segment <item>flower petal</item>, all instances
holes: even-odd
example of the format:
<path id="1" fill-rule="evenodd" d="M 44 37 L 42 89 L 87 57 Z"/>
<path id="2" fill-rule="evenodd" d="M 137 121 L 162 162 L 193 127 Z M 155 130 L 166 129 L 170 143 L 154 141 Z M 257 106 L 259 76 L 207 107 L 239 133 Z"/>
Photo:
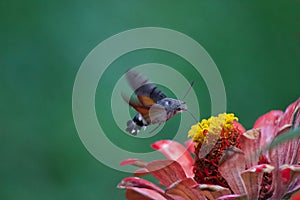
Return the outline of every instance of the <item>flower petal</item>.
<path id="1" fill-rule="evenodd" d="M 194 187 L 194 188 L 202 191 L 203 194 L 210 200 L 214 200 L 222 196 L 231 194 L 231 191 L 227 188 L 218 185 L 200 184 L 199 184 Z"/>
<path id="2" fill-rule="evenodd" d="M 300 165 L 284 165 L 280 167 L 280 172 L 282 179 L 283 184 L 290 184 L 292 180 L 294 182 L 295 182 L 299 180 L 300 172 Z"/>
<path id="3" fill-rule="evenodd" d="M 192 178 L 186 178 L 188 179 L 178 181 L 166 189 L 166 193 L 183 197 L 183 199 L 202 200 L 206 200 L 206 198 L 204 194 L 200 191 L 192 188 L 197 184 Z"/>
<path id="4" fill-rule="evenodd" d="M 154 184 L 153 183 L 141 178 L 135 177 L 127 177 L 129 178 L 124 178 L 118 185 L 117 187 L 119 188 L 123 188 L 127 189 L 128 187 L 133 188 L 131 187 L 145 188 L 153 190 L 160 193 L 164 194 L 164 190 L 163 190 Z"/>
<path id="5" fill-rule="evenodd" d="M 235 195 L 229 195 L 223 196 L 217 199 L 220 200 L 248 200 L 247 195 L 245 194 L 239 195 L 233 194 Z"/>
<path id="6" fill-rule="evenodd" d="M 252 129 L 250 130 L 249 130 L 240 136 L 240 142 L 241 150 L 244 152 L 245 156 L 246 167 L 248 168 L 250 167 L 258 164 L 259 157 L 259 153 L 260 153 L 258 150 L 260 146 L 259 141 L 260 143 L 260 129 Z"/>
<path id="7" fill-rule="evenodd" d="M 257 119 L 253 127 L 254 128 L 259 128 L 261 131 L 261 141 L 260 143 L 262 147 L 264 147 L 268 145 L 273 139 L 276 135 L 276 131 L 278 123 L 278 119 L 280 118 L 283 113 L 282 111 L 278 110 L 273 110 L 263 115 Z"/>
<path id="8" fill-rule="evenodd" d="M 284 165 L 280 167 L 280 172 L 282 183 L 283 183 L 281 188 L 288 190 L 286 196 L 290 196 L 295 192 L 300 189 L 300 165 Z"/>
<path id="9" fill-rule="evenodd" d="M 137 169 L 134 173 L 134 176 L 144 176 L 149 174 L 150 172 L 145 168 L 139 168 L 141 169 Z"/>
<path id="10" fill-rule="evenodd" d="M 300 165 L 282 165 L 280 169 L 280 174 L 282 178 L 283 183 L 282 185 L 286 187 L 284 188 L 288 188 L 288 192 L 284 195 L 283 199 L 287 199 L 291 197 L 292 196 L 291 200 L 297 200 L 297 195 L 299 200 L 300 198 Z"/>
<path id="11" fill-rule="evenodd" d="M 231 189 L 235 194 L 244 194 L 246 193 L 245 186 L 242 179 L 241 175 L 241 172 L 245 170 L 245 157 L 243 152 L 237 148 L 233 147 L 231 147 L 226 150 L 221 160 L 220 159 L 219 171 L 222 176 L 227 182 Z"/>
<path id="12" fill-rule="evenodd" d="M 246 131 L 244 127 L 238 122 L 237 121 L 233 121 L 233 125 L 236 127 L 234 128 L 239 130 L 239 132 L 244 133 Z"/>
<path id="13" fill-rule="evenodd" d="M 133 188 L 128 188 L 126 192 L 126 199 L 131 200 L 158 200 L 156 199 L 163 200 L 167 200 L 167 198 L 166 198 L 159 193 L 153 190 L 144 188 L 139 188 L 131 187 Z M 171 199 L 170 197 L 169 199 Z"/>
<path id="14" fill-rule="evenodd" d="M 271 164 L 278 167 L 285 164 L 297 164 L 299 155 L 300 154 L 299 152 L 300 142 L 299 138 L 295 138 L 279 146 L 273 150 L 271 150 Z M 295 122 L 297 122 L 293 120 L 298 120 L 296 116 L 299 112 L 300 104 L 300 97 L 297 101 L 288 106 L 288 107 L 284 113 L 281 117 L 279 121 L 278 128 L 278 133 L 276 134 L 280 134 L 290 130 Z"/>
<path id="15" fill-rule="evenodd" d="M 297 114 L 298 110 L 299 112 L 300 104 L 300 97 L 298 100 L 288 106 L 285 111 L 283 115 L 280 119 L 279 126 L 282 130 L 284 126 L 291 124 L 295 124 L 295 118 L 294 118 Z"/>
<path id="16" fill-rule="evenodd" d="M 149 174 L 149 171 L 145 168 L 144 168 L 148 163 L 144 161 L 138 159 L 130 158 L 125 160 L 124 160 L 119 164 L 122 166 L 128 165 L 132 165 L 138 167 L 140 167 L 140 169 L 136 170 L 134 173 L 135 176 L 141 176 Z"/>
<path id="17" fill-rule="evenodd" d="M 127 177 L 129 178 L 125 178 L 118 184 L 118 188 L 126 189 L 126 195 L 127 199 L 134 199 L 132 200 L 141 199 L 167 199 L 169 200 L 174 199 L 165 194 L 164 190 L 163 190 L 154 184 L 144 179 L 143 179 L 136 177 Z"/>
<path id="18" fill-rule="evenodd" d="M 195 150 L 195 148 L 196 142 L 192 142 L 194 141 L 191 139 L 190 139 L 185 142 L 185 146 L 190 153 L 193 154 L 194 154 Z"/>
<path id="19" fill-rule="evenodd" d="M 148 163 L 138 159 L 129 158 L 130 159 L 123 160 L 120 164 L 121 166 L 128 165 L 133 165 L 139 167 L 145 167 L 147 164 Z"/>
<path id="20" fill-rule="evenodd" d="M 299 200 L 300 198 L 300 185 L 299 188 L 296 190 L 292 192 L 293 193 L 289 195 L 291 196 L 290 200 Z"/>
<path id="21" fill-rule="evenodd" d="M 272 187 L 274 190 L 274 196 L 278 197 L 282 197 L 286 192 L 287 187 L 280 186 L 278 183 L 283 182 L 282 177 L 280 172 L 278 168 L 283 165 L 287 164 L 291 165 L 299 163 L 300 152 L 299 151 L 300 146 L 300 142 L 299 138 L 294 138 L 273 148 L 269 150 L 269 154 L 270 164 L 274 166 L 275 168 L 273 175 Z M 291 129 L 294 124 L 298 124 L 299 117 L 298 119 L 300 104 L 300 97 L 297 101 L 288 106 L 288 107 L 282 115 L 278 120 L 277 126 L 275 130 L 274 129 L 275 134 L 279 137 L 285 132 Z"/>
<path id="22" fill-rule="evenodd" d="M 300 124 L 300 113 L 299 111 L 295 119 L 294 124 L 294 128 L 298 128 Z"/>
<path id="23" fill-rule="evenodd" d="M 187 177 L 183 169 L 179 163 L 175 161 L 169 160 L 158 160 L 150 162 L 145 168 L 154 176 L 154 177 L 160 181 L 160 184 L 167 187 L 176 182 L 180 180 L 186 179 Z"/>
<path id="24" fill-rule="evenodd" d="M 292 127 L 296 128 L 300 122 L 299 110 L 300 106 L 300 97 L 298 100 L 288 106 L 284 113 L 281 111 L 272 111 L 260 117 L 255 123 L 254 128 L 261 128 L 261 146 L 265 147 L 270 144 L 273 139 L 277 136 L 291 129 Z M 300 145 L 300 140 L 296 138 L 276 147 L 267 154 L 267 156 L 270 160 L 272 165 L 278 167 L 284 164 L 295 164 L 299 160 L 300 156 L 298 149 Z"/>
<path id="25" fill-rule="evenodd" d="M 164 154 L 168 159 L 177 161 L 182 167 L 188 177 L 192 177 L 194 175 L 192 170 L 193 168 L 193 159 L 192 157 L 184 146 L 177 142 L 170 140 L 160 140 L 162 141 L 158 141 L 152 144 L 152 147 L 157 150 Z"/>
<path id="26" fill-rule="evenodd" d="M 243 171 L 241 175 L 245 185 L 249 199 L 258 199 L 261 186 L 262 179 L 263 177 L 263 173 L 267 172 L 268 173 L 269 173 L 275 168 L 269 165 L 264 164 L 262 165 L 258 165 L 248 169 L 248 170 Z"/>

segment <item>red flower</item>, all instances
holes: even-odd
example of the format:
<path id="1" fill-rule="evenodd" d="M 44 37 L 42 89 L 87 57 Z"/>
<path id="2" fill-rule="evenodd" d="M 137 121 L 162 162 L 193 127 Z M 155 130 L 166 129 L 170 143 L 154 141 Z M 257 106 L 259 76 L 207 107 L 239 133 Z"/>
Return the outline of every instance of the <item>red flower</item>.
<path id="1" fill-rule="evenodd" d="M 189 132 L 189 137 L 193 137 L 194 142 L 196 142 L 195 155 L 194 173 L 195 175 L 194 179 L 199 183 L 208 184 L 213 184 L 218 185 L 229 188 L 228 184 L 220 173 L 219 169 L 219 163 L 225 151 L 230 147 L 234 146 L 240 148 L 240 144 L 239 140 L 240 136 L 246 130 L 237 122 L 237 117 L 234 116 L 234 114 L 227 114 L 223 113 L 225 114 L 220 114 L 216 117 L 212 117 L 207 120 L 205 119 L 193 126 Z"/>
<path id="2" fill-rule="evenodd" d="M 135 159 L 128 159 L 121 162 L 121 165 L 126 165 L 131 164 L 140 167 L 135 173 L 136 176 L 151 174 L 158 180 L 160 185 L 166 187 L 165 191 L 152 183 L 144 179 L 136 177 L 131 177 L 123 179 L 118 185 L 119 188 L 126 188 L 126 198 L 131 200 L 156 199 L 169 199 L 167 200 L 175 199 L 185 199 L 188 197 L 194 199 L 205 199 L 205 197 L 200 191 L 191 188 L 197 184 L 192 177 L 194 176 L 193 171 L 193 159 L 187 149 L 193 150 L 192 146 L 194 145 L 190 140 L 186 143 L 188 148 L 186 148 L 177 142 L 169 140 L 164 140 L 153 143 L 152 145 L 153 148 L 163 153 L 169 160 L 156 160 L 149 163 Z"/>
<path id="3" fill-rule="evenodd" d="M 122 162 L 121 165 L 130 164 L 140 167 L 135 174 L 137 176 L 151 174 L 158 180 L 160 185 L 166 187 L 165 190 L 146 180 L 136 177 L 125 178 L 118 186 L 120 188 L 126 188 L 126 199 L 247 199 L 288 199 L 294 194 L 293 199 L 297 199 L 296 192 L 300 190 L 300 141 L 299 136 L 276 146 L 272 145 L 282 134 L 288 131 L 299 127 L 300 119 L 300 98 L 288 107 L 285 112 L 279 111 L 272 111 L 262 116 L 256 121 L 253 129 L 247 131 L 237 122 L 237 118 L 232 114 L 222 114 L 217 117 L 213 117 L 207 120 L 203 120 L 191 128 L 189 135 L 195 142 L 192 146 L 190 141 L 187 149 L 195 153 L 194 159 L 182 145 L 174 141 L 166 140 L 156 142 L 151 147 L 162 152 L 169 160 L 159 160 L 148 163 L 134 159 L 129 159 Z"/>

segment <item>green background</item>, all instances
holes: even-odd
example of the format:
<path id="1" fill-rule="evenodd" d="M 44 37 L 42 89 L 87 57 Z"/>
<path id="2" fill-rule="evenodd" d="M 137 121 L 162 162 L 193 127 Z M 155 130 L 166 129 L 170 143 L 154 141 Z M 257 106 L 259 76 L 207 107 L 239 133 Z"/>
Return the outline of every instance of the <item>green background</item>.
<path id="1" fill-rule="evenodd" d="M 1 36 L 0 41 L 0 89 L 1 93 L 0 104 L 1 113 L 0 128 L 0 199 L 7 200 L 32 199 L 125 199 L 124 191 L 116 188 L 120 180 L 130 174 L 123 173 L 105 166 L 91 156 L 81 142 L 75 128 L 72 116 L 72 92 L 74 80 L 81 63 L 90 51 L 102 41 L 115 34 L 129 29 L 148 26 L 169 28 L 184 33 L 199 42 L 211 56 L 219 68 L 226 88 L 229 112 L 235 112 L 247 129 L 251 127 L 257 117 L 272 109 L 283 109 L 300 96 L 299 85 L 300 59 L 300 4 L 299 0 L 275 1 L 229 1 L 213 0 L 202 1 L 116 1 L 36 1 L 11 1 L 0 1 Z M 112 86 L 125 70 L 121 65 L 129 68 L 142 63 L 154 62 L 166 64 L 180 70 L 189 78 L 193 78 L 187 63 L 168 53 L 154 50 L 144 50 L 130 53 L 117 60 L 106 73 L 102 81 L 108 88 L 96 93 L 96 107 L 102 123 L 110 130 L 109 138 L 118 145 L 137 152 L 146 152 L 150 150 L 149 145 L 155 140 L 173 137 L 169 134 L 158 135 L 148 140 L 140 140 L 124 135 L 114 124 L 109 109 L 101 110 L 109 102 Z M 208 117 L 210 104 L 207 90 L 201 78 L 196 78 L 195 89 L 200 100 L 202 117 Z M 177 127 L 177 119 L 169 121 L 164 129 L 171 133 Z"/>

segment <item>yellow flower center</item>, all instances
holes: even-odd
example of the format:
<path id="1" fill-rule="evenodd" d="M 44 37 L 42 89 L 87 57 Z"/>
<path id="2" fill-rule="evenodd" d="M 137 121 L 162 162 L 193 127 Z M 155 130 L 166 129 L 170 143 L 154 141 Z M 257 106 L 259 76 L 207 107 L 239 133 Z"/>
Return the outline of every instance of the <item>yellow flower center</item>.
<path id="1" fill-rule="evenodd" d="M 230 133 L 230 129 L 231 130 L 234 128 L 233 121 L 238 121 L 238 118 L 233 115 L 235 114 L 230 114 L 222 113 L 224 114 L 220 114 L 216 117 L 212 116 L 208 120 L 204 119 L 200 122 L 195 125 L 193 125 L 188 133 L 188 137 L 192 137 L 194 142 L 198 143 L 197 144 L 205 142 L 209 142 L 206 139 L 208 134 L 212 134 L 216 135 L 217 133 L 219 136 L 223 129 L 226 133 Z M 227 137 L 226 134 L 225 137 Z"/>

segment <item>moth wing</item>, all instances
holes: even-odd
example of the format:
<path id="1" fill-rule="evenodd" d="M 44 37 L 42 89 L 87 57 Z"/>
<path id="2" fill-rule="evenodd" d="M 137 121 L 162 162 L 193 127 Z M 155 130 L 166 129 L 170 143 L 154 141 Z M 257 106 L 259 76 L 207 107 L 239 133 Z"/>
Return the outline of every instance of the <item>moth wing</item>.
<path id="1" fill-rule="evenodd" d="M 150 106 L 146 106 L 146 105 L 141 103 L 139 100 L 131 98 L 130 100 L 124 95 L 122 93 L 122 96 L 125 102 L 126 102 L 132 107 L 139 113 L 140 113 L 147 122 L 149 125 L 150 123 L 151 122 L 146 119 L 149 119 L 149 112 Z"/>
<path id="2" fill-rule="evenodd" d="M 166 121 L 167 119 L 167 112 L 164 107 L 158 104 L 155 104 L 150 107 L 148 117 L 149 115 L 149 119 L 148 119 L 151 123 L 152 124 L 158 123 L 162 123 Z"/>
<path id="3" fill-rule="evenodd" d="M 142 86 L 146 84 L 150 83 L 147 78 L 143 76 L 134 70 L 129 70 L 128 72 L 127 70 L 126 77 L 128 82 L 132 89 L 135 91 Z"/>
<path id="4" fill-rule="evenodd" d="M 153 105 L 154 103 L 155 105 L 155 101 L 149 97 L 145 96 L 138 96 L 138 98 L 141 103 L 142 104 L 147 107 L 149 107 Z"/>
<path id="5" fill-rule="evenodd" d="M 160 100 L 166 98 L 166 95 L 160 90 L 152 83 L 150 83 L 148 79 L 137 72 L 133 70 L 129 70 L 126 74 L 127 79 L 131 87 L 134 91 L 137 96 L 144 96 L 148 97 L 154 101 L 156 103 Z"/>

